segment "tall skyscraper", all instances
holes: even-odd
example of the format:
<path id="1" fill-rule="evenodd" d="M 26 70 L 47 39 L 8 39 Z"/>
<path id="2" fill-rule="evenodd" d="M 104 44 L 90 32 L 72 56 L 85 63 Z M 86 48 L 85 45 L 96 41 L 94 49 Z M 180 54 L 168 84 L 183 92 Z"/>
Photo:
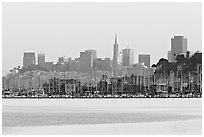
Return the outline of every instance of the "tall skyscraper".
<path id="1" fill-rule="evenodd" d="M 139 54 L 139 63 L 145 63 L 143 64 L 149 68 L 150 68 L 150 54 Z"/>
<path id="2" fill-rule="evenodd" d="M 118 65 L 118 46 L 117 39 L 117 35 L 116 33 L 115 38 L 114 48 L 113 57 L 112 64 L 113 76 L 116 77 L 118 76 L 118 67 L 117 69 Z"/>
<path id="3" fill-rule="evenodd" d="M 174 38 L 171 38 L 171 54 L 172 62 L 174 62 L 176 58 L 176 56 L 181 54 L 185 54 L 187 50 L 187 38 L 184 38 L 184 36 L 174 36 Z"/>
<path id="4" fill-rule="evenodd" d="M 38 55 L 38 65 L 40 65 L 44 63 L 45 63 L 45 54 L 41 53 L 39 54 Z"/>
<path id="5" fill-rule="evenodd" d="M 133 65 L 134 62 L 133 57 L 133 50 L 131 49 L 123 49 L 122 52 L 122 65 L 123 67 L 127 67 Z"/>
<path id="6" fill-rule="evenodd" d="M 32 65 L 35 65 L 36 62 L 35 57 L 35 53 L 33 52 L 26 52 L 24 53 L 23 62 L 23 67 L 27 68 L 28 67 Z"/>
<path id="7" fill-rule="evenodd" d="M 172 62 L 172 55 L 171 51 L 168 51 L 167 58 L 169 62 Z"/>
<path id="8" fill-rule="evenodd" d="M 93 57 L 92 52 L 91 52 L 87 50 L 84 52 L 80 52 L 79 67 L 80 72 L 85 73 L 91 74 L 93 65 Z"/>
<path id="9" fill-rule="evenodd" d="M 42 68 L 47 69 L 45 70 L 52 71 L 53 69 L 53 62 L 46 62 L 45 59 L 45 54 L 41 53 L 39 54 L 38 55 L 38 65 Z"/>

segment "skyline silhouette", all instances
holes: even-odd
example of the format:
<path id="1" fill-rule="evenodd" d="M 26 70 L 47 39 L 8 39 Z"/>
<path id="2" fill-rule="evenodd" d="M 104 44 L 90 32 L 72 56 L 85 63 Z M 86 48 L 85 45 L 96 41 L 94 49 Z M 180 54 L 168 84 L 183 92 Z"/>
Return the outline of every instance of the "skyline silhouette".
<path id="1" fill-rule="evenodd" d="M 167 58 L 167 54 L 170 49 L 171 38 L 176 35 L 184 35 L 188 40 L 188 50 L 194 52 L 201 49 L 201 30 L 202 23 L 201 20 L 201 3 L 3 3 L 2 6 L 3 11 L 2 16 L 3 23 L 2 26 L 2 55 L 2 70 L 7 72 L 14 67 L 19 65 L 22 66 L 22 56 L 25 51 L 33 51 L 37 54 L 42 52 L 45 53 L 47 61 L 57 62 L 58 57 L 65 56 L 74 58 L 79 57 L 79 53 L 87 49 L 95 49 L 97 52 L 97 56 L 103 58 L 108 57 L 112 60 L 113 54 L 114 35 L 117 33 L 118 39 L 119 52 L 128 46 L 130 48 L 134 50 L 134 63 L 138 63 L 138 55 L 144 53 L 149 53 L 151 57 L 151 64 L 157 63 L 160 58 Z M 15 58 L 11 56 L 15 54 Z"/>

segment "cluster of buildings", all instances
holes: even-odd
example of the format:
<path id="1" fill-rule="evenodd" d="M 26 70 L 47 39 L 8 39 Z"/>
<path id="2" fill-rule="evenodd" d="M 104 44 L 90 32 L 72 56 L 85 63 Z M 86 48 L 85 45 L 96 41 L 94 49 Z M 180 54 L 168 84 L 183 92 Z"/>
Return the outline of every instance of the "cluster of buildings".
<path id="1" fill-rule="evenodd" d="M 109 79 L 113 77 L 115 78 L 122 77 L 126 75 L 130 76 L 131 74 L 138 75 L 143 75 L 149 80 L 150 74 L 152 75 L 154 71 L 151 71 L 150 64 L 150 54 L 139 54 L 139 62 L 134 65 L 134 57 L 133 50 L 129 48 L 124 49 L 119 53 L 119 46 L 117 38 L 116 34 L 113 47 L 113 59 L 107 58 L 101 58 L 97 57 L 97 53 L 96 50 L 91 49 L 80 52 L 80 57 L 73 59 L 69 57 L 59 57 L 57 63 L 55 64 L 52 62 L 47 62 L 45 54 L 41 53 L 37 55 L 37 62 L 34 52 L 25 52 L 23 58 L 23 68 L 16 68 L 11 71 L 4 79 L 4 88 L 12 89 L 27 88 L 36 88 L 36 85 L 22 80 L 27 78 L 27 81 L 34 81 L 34 78 L 31 79 L 29 76 L 25 76 L 28 72 L 22 74 L 17 72 L 19 70 L 23 70 L 31 67 L 31 72 L 33 66 L 38 66 L 38 68 L 44 68 L 41 70 L 46 70 L 45 72 L 35 71 L 33 69 L 33 73 L 40 73 L 36 79 L 44 79 L 43 83 L 50 78 L 53 73 L 56 76 L 61 75 L 62 72 L 65 75 L 73 75 L 83 83 L 91 82 L 92 84 L 97 83 L 101 80 L 104 75 Z M 119 63 L 119 56 L 122 55 L 121 63 Z M 37 81 L 32 83 L 38 83 Z M 41 85 L 42 88 L 42 82 Z M 148 83 L 150 82 L 145 82 Z"/>
<path id="2" fill-rule="evenodd" d="M 93 76 L 95 72 L 100 71 L 108 71 L 112 76 L 117 77 L 122 75 L 124 70 L 125 70 L 134 66 L 134 54 L 132 49 L 129 48 L 123 49 L 120 53 L 119 50 L 117 39 L 117 35 L 115 35 L 115 39 L 113 51 L 113 59 L 107 58 L 102 59 L 102 58 L 97 57 L 97 53 L 96 50 L 91 49 L 80 52 L 80 56 L 77 58 L 73 59 L 63 56 L 65 57 L 60 57 L 59 56 L 58 61 L 55 65 L 53 62 L 46 62 L 45 58 L 45 54 L 41 53 L 37 55 L 37 64 L 36 63 L 35 53 L 33 52 L 25 52 L 23 58 L 23 68 L 27 68 L 31 66 L 36 65 L 40 66 L 40 67 L 45 69 L 48 71 L 54 71 L 59 72 L 74 71 L 78 73 L 86 73 L 90 75 L 91 76 Z M 147 68 L 150 68 L 150 54 L 139 54 L 139 64 L 143 63 Z M 119 62 L 119 57 L 121 52 L 122 54 L 122 60 L 120 64 Z"/>
<path id="3" fill-rule="evenodd" d="M 80 52 L 80 56 L 74 59 L 66 57 L 59 57 L 57 63 L 55 64 L 52 62 L 47 62 L 45 58 L 45 54 L 41 53 L 37 55 L 37 65 L 36 62 L 35 52 L 25 52 L 23 58 L 23 67 L 14 69 L 5 77 L 3 77 L 3 89 L 7 89 L 15 91 L 22 91 L 20 90 L 28 91 L 32 90 L 37 91 L 43 90 L 44 92 L 48 94 L 52 91 L 52 94 L 65 94 L 80 93 L 80 91 L 86 91 L 85 88 L 92 88 L 92 90 L 97 91 L 111 92 L 116 91 L 124 91 L 128 89 L 134 92 L 141 91 L 143 87 L 143 89 L 149 89 L 153 85 L 160 83 L 172 83 L 174 78 L 169 77 L 168 81 L 164 82 L 164 80 L 155 82 L 154 73 L 154 69 L 150 65 L 150 54 L 139 54 L 138 63 L 134 63 L 134 53 L 132 49 L 128 48 L 124 49 L 119 53 L 119 46 L 117 38 L 116 34 L 113 46 L 113 58 L 104 58 L 104 59 L 97 57 L 97 53 L 96 50 L 91 49 Z M 175 36 L 171 40 L 171 51 L 168 52 L 168 58 L 169 62 L 175 62 L 176 55 L 185 54 L 187 50 L 187 39 L 182 36 Z M 20 69 L 21 70 L 31 67 L 33 66 L 37 66 L 47 71 L 39 70 L 32 70 L 21 73 Z M 121 52 L 122 54 L 121 63 L 119 63 L 119 58 Z"/>
<path id="4" fill-rule="evenodd" d="M 96 50 L 92 50 L 92 49 L 81 52 L 80 53 L 80 57 L 73 59 L 72 58 L 63 56 L 58 58 L 58 62 L 55 64 L 52 62 L 46 62 L 45 59 L 45 54 L 41 53 L 37 55 L 37 64 L 35 54 L 34 52 L 25 52 L 23 58 L 23 67 L 26 68 L 33 65 L 38 65 L 43 68 L 44 68 L 49 71 L 59 71 L 57 72 L 66 71 L 74 71 L 83 73 L 87 73 L 91 75 L 95 70 L 107 71 L 111 72 L 113 76 L 119 76 L 120 74 L 120 68 L 125 68 L 130 67 L 134 65 L 134 53 L 132 49 L 128 48 L 124 49 L 121 51 L 122 55 L 122 60 L 120 64 L 119 63 L 119 49 L 117 40 L 117 36 L 116 34 L 115 39 L 113 51 L 113 56 L 112 60 L 109 58 L 99 58 L 98 59 Z M 187 50 L 187 40 L 188 39 L 183 36 L 174 36 L 174 38 L 171 38 L 171 49 L 168 53 L 167 57 L 169 62 L 175 62 L 175 60 L 176 56 L 182 54 L 186 54 Z M 142 63 L 149 68 L 150 68 L 150 54 L 139 54 L 138 59 L 138 63 Z"/>

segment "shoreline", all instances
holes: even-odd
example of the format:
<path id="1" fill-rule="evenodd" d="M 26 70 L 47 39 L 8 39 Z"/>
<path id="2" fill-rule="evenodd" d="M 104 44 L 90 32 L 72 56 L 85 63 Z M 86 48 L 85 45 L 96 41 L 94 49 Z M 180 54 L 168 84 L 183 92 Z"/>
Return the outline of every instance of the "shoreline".
<path id="1" fill-rule="evenodd" d="M 2 97 L 2 99 L 123 99 L 138 98 L 148 98 L 146 99 L 151 98 L 160 98 L 164 99 L 173 98 L 202 98 L 202 96 L 200 97 Z"/>

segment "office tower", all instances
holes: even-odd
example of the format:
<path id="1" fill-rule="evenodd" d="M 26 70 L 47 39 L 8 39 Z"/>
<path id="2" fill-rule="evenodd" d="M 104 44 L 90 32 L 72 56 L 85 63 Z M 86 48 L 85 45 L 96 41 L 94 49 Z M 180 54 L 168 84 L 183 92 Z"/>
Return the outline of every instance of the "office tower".
<path id="1" fill-rule="evenodd" d="M 74 60 L 69 61 L 69 68 L 70 66 L 69 70 L 72 71 L 79 72 L 79 60 L 76 59 Z"/>
<path id="2" fill-rule="evenodd" d="M 122 52 L 122 65 L 123 67 L 127 67 L 133 65 L 134 62 L 133 57 L 133 50 L 131 49 L 123 49 Z"/>
<path id="3" fill-rule="evenodd" d="M 143 64 L 149 68 L 150 68 L 150 54 L 139 54 L 139 63 L 145 63 Z"/>
<path id="4" fill-rule="evenodd" d="M 38 53 L 38 65 L 40 65 L 44 63 L 45 63 L 45 54 L 40 53 L 39 55 Z"/>
<path id="5" fill-rule="evenodd" d="M 68 57 L 64 57 L 64 62 L 67 63 L 68 63 L 69 59 Z"/>
<path id="6" fill-rule="evenodd" d="M 184 36 L 174 36 L 174 38 L 171 38 L 171 54 L 172 62 L 174 62 L 176 58 L 176 56 L 181 54 L 185 54 L 187 50 L 187 38 L 184 38 Z"/>
<path id="7" fill-rule="evenodd" d="M 97 58 L 97 54 L 96 50 L 90 49 L 85 51 L 91 52 L 93 57 L 93 61 L 95 61 Z"/>
<path id="8" fill-rule="evenodd" d="M 106 58 L 103 60 L 105 69 L 106 70 L 110 72 L 111 72 L 111 59 L 110 58 Z"/>
<path id="9" fill-rule="evenodd" d="M 110 58 L 104 58 L 106 59 L 98 58 L 94 61 L 94 66 L 95 64 L 94 68 L 95 66 L 95 70 L 107 71 L 111 71 L 111 62 Z"/>
<path id="10" fill-rule="evenodd" d="M 172 62 L 171 51 L 168 51 L 167 58 L 169 62 Z"/>
<path id="11" fill-rule="evenodd" d="M 27 68 L 28 67 L 32 65 L 35 65 L 36 62 L 35 57 L 35 53 L 33 52 L 26 52 L 24 53 L 23 62 L 23 67 Z"/>
<path id="12" fill-rule="evenodd" d="M 92 52 L 91 52 L 87 50 L 84 52 L 80 52 L 79 67 L 80 72 L 84 73 L 91 74 L 93 65 L 93 57 Z"/>
<path id="13" fill-rule="evenodd" d="M 116 77 L 118 76 L 118 46 L 117 39 L 117 35 L 116 33 L 115 38 L 114 48 L 113 55 L 112 64 L 113 76 Z"/>
<path id="14" fill-rule="evenodd" d="M 58 59 L 58 63 L 64 63 L 64 57 L 59 57 Z"/>

